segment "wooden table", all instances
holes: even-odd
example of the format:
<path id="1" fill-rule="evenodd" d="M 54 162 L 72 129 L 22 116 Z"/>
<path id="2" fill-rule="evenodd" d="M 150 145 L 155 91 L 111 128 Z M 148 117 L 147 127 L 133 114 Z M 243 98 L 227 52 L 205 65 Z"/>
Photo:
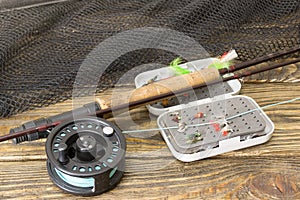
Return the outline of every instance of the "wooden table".
<path id="1" fill-rule="evenodd" d="M 249 148 L 228 153 L 199 161 L 184 163 L 176 160 L 168 150 L 164 141 L 157 131 L 145 134 L 127 135 L 126 173 L 121 182 L 115 189 L 100 196 L 92 197 L 88 199 L 284 199 L 300 199 L 300 151 L 300 114 L 300 100 L 292 103 L 270 108 L 265 110 L 267 114 L 275 124 L 275 130 L 270 141 L 264 144 Z M 14 145 L 9 142 L 0 143 L 0 199 L 84 199 L 63 192 L 50 181 L 46 168 L 46 157 L 44 147 L 45 140 L 28 143 L 18 145 Z M 300 63 L 285 68 L 268 72 L 246 79 L 240 94 L 252 97 L 260 106 L 294 98 L 300 96 Z M 1 134 L 6 134 L 9 129 L 27 121 L 53 115 L 72 109 L 72 102 L 70 100 L 55 105 L 30 111 L 5 119 L 0 119 Z M 150 120 L 147 110 L 143 107 L 131 111 L 131 116 L 139 127 L 129 126 L 127 129 L 156 127 L 156 120 Z M 98 95 L 109 100 L 112 89 Z M 124 115 L 118 119 L 125 123 L 130 119 Z M 128 88 L 119 88 L 120 92 Z"/>

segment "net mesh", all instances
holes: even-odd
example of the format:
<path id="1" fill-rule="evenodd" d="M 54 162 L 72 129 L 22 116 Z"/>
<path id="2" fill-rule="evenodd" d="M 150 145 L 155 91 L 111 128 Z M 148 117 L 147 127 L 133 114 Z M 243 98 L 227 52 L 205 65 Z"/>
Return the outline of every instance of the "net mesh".
<path id="1" fill-rule="evenodd" d="M 1 66 L 0 83 L 0 117 L 6 117 L 26 110 L 51 104 L 71 98 L 73 86 L 78 70 L 90 52 L 100 43 L 120 32 L 145 27 L 153 27 L 166 28 L 180 32 L 192 38 L 203 46 L 211 56 L 221 55 L 226 50 L 233 48 L 237 50 L 240 61 L 247 60 L 286 48 L 293 47 L 300 44 L 299 39 L 300 25 L 300 0 L 230 0 L 226 1 L 210 0 L 151 0 L 124 0 L 120 1 L 102 0 L 73 0 L 54 4 L 0 12 L 0 62 Z M 121 76 L 132 67 L 153 62 L 161 63 L 166 65 L 178 55 L 161 49 L 145 48 L 124 54 L 111 63 L 99 80 L 97 84 L 98 91 L 114 86 Z M 127 41 L 125 37 L 120 43 L 134 43 L 134 41 Z M 107 51 L 113 54 L 116 50 L 112 48 Z M 105 59 L 106 55 L 101 55 L 99 59 Z M 89 81 L 88 74 L 83 81 Z M 152 41 L 146 40 L 145 46 Z M 159 38 L 155 38 L 155 42 L 159 43 Z"/>

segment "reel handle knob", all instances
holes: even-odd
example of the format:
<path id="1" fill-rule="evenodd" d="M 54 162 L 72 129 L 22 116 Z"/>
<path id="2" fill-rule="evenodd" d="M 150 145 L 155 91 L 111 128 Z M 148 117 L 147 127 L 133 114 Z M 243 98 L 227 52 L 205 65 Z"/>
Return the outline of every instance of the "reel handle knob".
<path id="1" fill-rule="evenodd" d="M 59 157 L 58 160 L 60 163 L 64 165 L 65 164 L 69 162 L 69 158 L 67 156 L 67 151 L 68 147 L 67 144 L 63 143 L 61 143 L 58 148 L 59 153 Z"/>

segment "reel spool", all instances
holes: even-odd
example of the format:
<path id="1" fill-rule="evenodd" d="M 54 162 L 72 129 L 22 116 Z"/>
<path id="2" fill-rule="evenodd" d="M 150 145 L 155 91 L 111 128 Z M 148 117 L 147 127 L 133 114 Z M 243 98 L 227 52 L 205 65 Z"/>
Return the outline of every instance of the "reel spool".
<path id="1" fill-rule="evenodd" d="M 100 194 L 113 188 L 119 183 L 124 173 L 125 157 L 126 144 L 125 139 L 120 129 L 113 124 L 105 120 L 98 118 L 87 117 L 85 118 L 67 121 L 54 128 L 48 137 L 46 142 L 47 164 L 47 169 L 52 181 L 63 190 L 76 195 L 85 196 L 91 196 Z"/>

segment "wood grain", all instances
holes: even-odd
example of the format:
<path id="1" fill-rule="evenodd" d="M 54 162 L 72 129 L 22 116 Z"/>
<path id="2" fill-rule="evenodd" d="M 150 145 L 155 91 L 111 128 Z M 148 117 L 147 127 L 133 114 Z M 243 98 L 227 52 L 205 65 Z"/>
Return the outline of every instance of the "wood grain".
<path id="1" fill-rule="evenodd" d="M 300 146 L 300 101 L 295 102 L 264 110 L 275 124 L 275 131 L 270 141 L 265 144 L 237 151 L 190 163 L 184 163 L 176 160 L 168 150 L 158 131 L 126 135 L 127 141 L 126 168 L 125 175 L 120 184 L 115 189 L 100 196 L 88 198 L 92 199 L 206 199 L 300 199 L 299 189 L 300 185 L 300 154 L 299 150 Z M 49 179 L 46 168 L 46 157 L 44 147 L 45 140 L 14 145 L 9 142 L 0 143 L 0 199 L 86 199 L 82 197 L 75 197 L 60 190 Z M 255 78 L 246 80 L 240 94 L 252 97 L 262 106 L 293 98 L 300 96 L 300 82 L 291 81 L 288 75 L 284 75 L 285 78 L 277 82 L 255 81 Z M 68 101 L 54 105 L 20 114 L 7 119 L 0 120 L 0 126 L 1 134 L 6 134 L 9 129 L 29 120 L 54 115 L 72 108 L 72 101 Z M 140 128 L 148 128 L 157 126 L 155 120 L 150 117 L 146 109 L 143 107 L 130 111 L 130 117 L 125 114 L 116 116 L 114 120 L 124 129 L 128 130 Z M 103 99 L 109 99 L 113 92 L 109 90 L 99 95 Z M 126 91 L 130 88 L 118 88 L 118 92 Z M 295 69 L 291 74 L 298 74 L 299 68 Z M 265 76 L 265 80 L 272 80 Z"/>

